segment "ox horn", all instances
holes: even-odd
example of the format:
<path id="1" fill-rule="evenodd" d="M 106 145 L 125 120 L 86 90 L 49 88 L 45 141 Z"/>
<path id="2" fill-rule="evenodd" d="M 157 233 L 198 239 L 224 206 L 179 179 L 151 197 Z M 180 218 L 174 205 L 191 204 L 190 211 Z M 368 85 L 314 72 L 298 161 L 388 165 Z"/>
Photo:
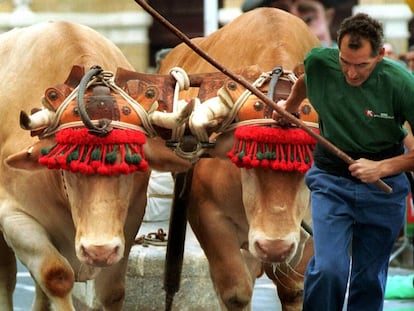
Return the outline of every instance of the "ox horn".
<path id="1" fill-rule="evenodd" d="M 230 112 L 234 105 L 232 98 L 228 94 L 224 87 L 219 89 L 218 96 L 209 99 L 205 101 L 201 104 L 196 106 L 192 115 L 191 115 L 189 124 L 191 132 L 197 137 L 200 142 L 205 142 L 209 141 L 209 136 L 207 132 L 207 128 L 211 128 L 216 126 L 225 119 L 229 116 Z"/>
<path id="2" fill-rule="evenodd" d="M 44 108 L 45 109 L 41 109 L 29 116 L 26 112 L 22 111 L 20 113 L 20 125 L 22 129 L 28 130 L 32 130 L 36 129 L 50 125 L 53 121 L 55 117 L 55 112 L 51 110 Z"/>
<path id="3" fill-rule="evenodd" d="M 151 123 L 160 127 L 170 129 L 174 129 L 180 126 L 186 122 L 189 118 L 193 111 L 196 104 L 196 99 L 192 99 L 188 101 L 186 100 L 182 100 L 177 102 L 178 106 L 178 111 L 169 113 L 165 112 L 158 111 L 154 111 L 149 114 L 150 120 Z"/>

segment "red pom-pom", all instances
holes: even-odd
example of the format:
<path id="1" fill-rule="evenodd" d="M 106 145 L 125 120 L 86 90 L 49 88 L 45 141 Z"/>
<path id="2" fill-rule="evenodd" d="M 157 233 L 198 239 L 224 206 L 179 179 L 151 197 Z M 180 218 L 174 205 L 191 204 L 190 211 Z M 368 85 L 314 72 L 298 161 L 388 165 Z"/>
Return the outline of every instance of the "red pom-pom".
<path id="1" fill-rule="evenodd" d="M 142 159 L 139 165 L 139 167 L 140 171 L 144 171 L 143 172 L 147 170 L 149 165 L 148 166 L 148 162 L 143 159 Z"/>
<path id="2" fill-rule="evenodd" d="M 96 171 L 98 174 L 105 175 L 109 175 L 110 173 L 109 168 L 103 165 L 102 165 L 98 167 Z"/>
<path id="3" fill-rule="evenodd" d="M 247 166 L 250 165 L 250 157 L 248 156 L 243 156 L 242 159 L 242 163 Z"/>

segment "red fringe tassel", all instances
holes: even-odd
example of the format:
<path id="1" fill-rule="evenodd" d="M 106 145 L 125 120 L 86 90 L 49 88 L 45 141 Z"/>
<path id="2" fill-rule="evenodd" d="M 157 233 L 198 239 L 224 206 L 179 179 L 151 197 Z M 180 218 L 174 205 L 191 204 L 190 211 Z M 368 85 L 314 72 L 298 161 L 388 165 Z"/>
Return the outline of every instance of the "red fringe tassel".
<path id="1" fill-rule="evenodd" d="M 239 167 L 248 168 L 260 168 L 287 171 L 297 171 L 304 174 L 311 166 L 313 162 L 313 158 L 312 154 L 317 140 L 301 129 L 297 128 L 292 128 L 286 129 L 265 127 L 253 126 L 244 126 L 236 129 L 235 134 L 235 141 L 232 150 L 226 155 Z"/>
<path id="2" fill-rule="evenodd" d="M 145 135 L 139 131 L 119 129 L 113 129 L 107 136 L 99 137 L 88 133 L 88 129 L 84 128 L 77 129 L 73 128 L 60 130 L 55 136 L 56 144 L 49 149 L 43 149 L 42 154 L 39 158 L 39 162 L 51 169 L 62 169 L 85 174 L 115 175 L 122 174 L 128 174 L 137 171 L 146 171 L 148 168 L 148 164 L 144 158 L 143 146 L 146 141 Z"/>

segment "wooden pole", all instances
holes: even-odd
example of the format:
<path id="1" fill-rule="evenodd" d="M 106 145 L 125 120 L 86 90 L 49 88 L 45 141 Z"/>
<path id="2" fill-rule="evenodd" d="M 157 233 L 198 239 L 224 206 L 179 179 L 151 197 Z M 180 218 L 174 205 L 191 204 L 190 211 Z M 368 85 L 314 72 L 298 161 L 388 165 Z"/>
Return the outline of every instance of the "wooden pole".
<path id="1" fill-rule="evenodd" d="M 173 306 L 173 301 L 175 294 L 179 291 L 182 271 L 187 221 L 187 213 L 189 202 L 189 196 L 191 187 L 193 172 L 193 168 L 190 168 L 190 170 L 182 173 L 178 173 L 175 177 L 174 197 L 170 217 L 168 234 L 168 238 L 164 271 L 164 289 L 166 293 L 165 306 L 165 311 L 171 311 Z"/>
<path id="2" fill-rule="evenodd" d="M 135 0 L 140 6 L 152 16 L 166 27 L 199 55 L 220 71 L 247 89 L 255 95 L 278 113 L 303 130 L 316 139 L 320 143 L 326 147 L 329 151 L 340 158 L 348 164 L 352 164 L 356 161 L 352 158 L 328 141 L 328 140 L 316 133 L 301 120 L 297 118 L 290 113 L 281 108 L 273 101 L 264 94 L 258 89 L 241 76 L 237 75 L 227 68 L 224 67 L 202 50 L 195 44 L 182 32 L 173 25 L 143 0 Z M 393 189 L 381 180 L 374 182 L 379 188 L 387 193 L 391 193 Z"/>

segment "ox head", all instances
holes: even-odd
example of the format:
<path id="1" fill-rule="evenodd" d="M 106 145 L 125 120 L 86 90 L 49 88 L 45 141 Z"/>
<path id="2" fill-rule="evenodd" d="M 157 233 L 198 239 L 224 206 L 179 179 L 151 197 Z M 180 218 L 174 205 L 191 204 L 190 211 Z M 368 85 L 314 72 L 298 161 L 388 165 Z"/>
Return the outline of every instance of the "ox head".
<path id="1" fill-rule="evenodd" d="M 80 261 L 94 266 L 106 266 L 116 263 L 124 256 L 125 244 L 125 238 L 124 233 L 132 228 L 137 230 L 143 215 L 146 203 L 146 193 L 149 176 L 149 171 L 136 172 L 125 174 L 104 175 L 98 174 L 86 174 L 69 170 L 62 169 L 58 170 L 48 170 L 48 174 L 61 174 L 61 178 L 56 179 L 63 181 L 59 188 L 62 192 L 61 196 L 68 198 L 64 204 L 70 211 L 76 231 L 75 242 L 75 250 Z M 150 166 L 162 171 L 186 171 L 190 166 L 189 162 L 180 158 L 164 146 L 164 142 L 157 138 L 147 140 L 144 148 L 145 158 Z M 42 155 L 42 151 L 48 148 L 55 143 L 54 137 L 40 140 L 40 141 L 26 149 L 7 158 L 6 163 L 13 168 L 28 170 L 47 170 L 46 166 L 39 163 L 39 159 Z"/>
<path id="2" fill-rule="evenodd" d="M 97 135 L 77 122 L 79 117 L 74 100 L 70 95 L 73 91 L 71 87 L 79 83 L 78 77 L 83 78 L 73 70 L 66 83 L 47 89 L 44 101 L 48 115 L 54 119 L 30 118 L 21 120 L 22 124 L 32 130 L 32 134 L 47 133 L 36 143 L 24 150 L 8 157 L 5 162 L 11 167 L 28 170 L 41 169 L 49 169 L 49 174 L 61 174 L 61 184 L 58 188 L 62 191 L 61 197 L 66 197 L 64 204 L 70 211 L 75 229 L 75 252 L 80 261 L 90 265 L 105 266 L 115 264 L 124 256 L 126 247 L 132 243 L 131 236 L 138 230 L 146 205 L 146 194 L 149 175 L 149 167 L 163 171 L 184 171 L 192 167 L 189 162 L 177 156 L 158 138 L 148 138 L 140 131 L 136 131 L 132 123 L 142 122 L 137 113 L 122 107 L 132 108 L 118 97 L 111 96 L 107 87 L 100 85 L 95 90 L 85 90 L 84 101 L 88 104 L 87 109 L 90 122 L 99 127 L 104 123 L 95 121 L 95 117 L 107 120 L 105 126 L 107 133 Z M 112 127 L 113 120 L 127 122 L 121 118 L 129 118 L 133 121 L 128 129 Z M 151 96 L 142 95 L 141 102 L 146 102 L 148 107 L 153 106 L 155 102 L 146 86 L 144 92 Z M 66 104 L 67 109 L 59 110 L 60 104 L 64 103 L 67 98 L 71 99 Z M 54 132 L 47 131 L 57 124 L 59 129 Z M 130 232 L 128 241 L 126 241 L 125 232 Z M 36 124 L 35 130 L 30 125 L 34 120 Z M 73 123 L 76 127 L 64 126 Z"/>
<path id="3" fill-rule="evenodd" d="M 199 96 L 202 100 L 202 105 L 196 106 L 189 120 L 191 131 L 201 142 L 211 140 L 211 133 L 218 132 L 215 142 L 215 148 L 208 151 L 212 156 L 228 157 L 240 168 L 243 202 L 249 225 L 249 251 L 263 262 L 287 262 L 292 260 L 301 244 L 301 222 L 305 213 L 308 209 L 309 192 L 304 182 L 304 174 L 312 162 L 312 151 L 316 141 L 301 129 L 293 128 L 280 128 L 272 118 L 273 109 L 264 103 L 254 94 L 233 80 L 222 76 L 219 83 L 208 82 L 209 77 L 205 77 L 204 84 L 211 84 L 216 93 L 216 97 L 199 90 Z M 281 67 L 277 67 L 271 72 L 263 72 L 259 66 L 248 66 L 238 71 L 248 81 L 275 101 L 286 99 L 290 92 L 292 85 L 303 66 L 298 65 L 292 73 L 283 71 Z M 302 121 L 317 123 L 317 116 L 309 102 L 305 100 L 298 111 Z M 254 126 L 246 126 L 246 124 L 257 124 Z"/>
<path id="4" fill-rule="evenodd" d="M 304 174 L 312 163 L 312 152 L 316 141 L 301 129 L 295 128 L 279 128 L 272 120 L 272 109 L 234 81 L 227 79 L 219 90 L 217 97 L 204 102 L 207 106 L 195 110 L 189 121 L 193 123 L 193 130 L 199 138 L 205 137 L 213 120 L 221 119 L 225 121 L 229 114 L 239 126 L 234 130 L 218 136 L 215 149 L 209 152 L 214 156 L 227 157 L 240 168 L 243 202 L 249 226 L 249 251 L 261 261 L 273 263 L 289 262 L 299 253 L 305 235 L 301 229 L 301 223 L 309 204 L 309 191 L 304 182 Z M 275 101 L 287 98 L 294 80 L 294 76 L 299 75 L 302 66 L 296 66 L 293 77 L 276 68 L 268 75 L 262 72 L 258 66 L 250 66 L 241 72 L 244 77 Z M 309 102 L 305 100 L 299 109 L 301 120 L 316 123 L 317 116 Z M 243 122 L 255 124 L 257 126 L 243 126 Z"/>
<path id="5" fill-rule="evenodd" d="M 293 266 L 300 259 L 304 244 L 309 235 L 301 229 L 301 222 L 309 212 L 309 191 L 304 181 L 304 174 L 312 162 L 312 152 L 316 140 L 300 129 L 295 128 L 289 129 L 255 126 L 238 127 L 234 133 L 221 136 L 217 139 L 217 147 L 214 151 L 214 155 L 221 157 L 225 155 L 230 158 L 232 162 L 240 168 L 243 203 L 249 226 L 249 251 L 262 262 L 275 263 L 289 262 Z M 229 149 L 231 152 L 222 152 Z"/>

